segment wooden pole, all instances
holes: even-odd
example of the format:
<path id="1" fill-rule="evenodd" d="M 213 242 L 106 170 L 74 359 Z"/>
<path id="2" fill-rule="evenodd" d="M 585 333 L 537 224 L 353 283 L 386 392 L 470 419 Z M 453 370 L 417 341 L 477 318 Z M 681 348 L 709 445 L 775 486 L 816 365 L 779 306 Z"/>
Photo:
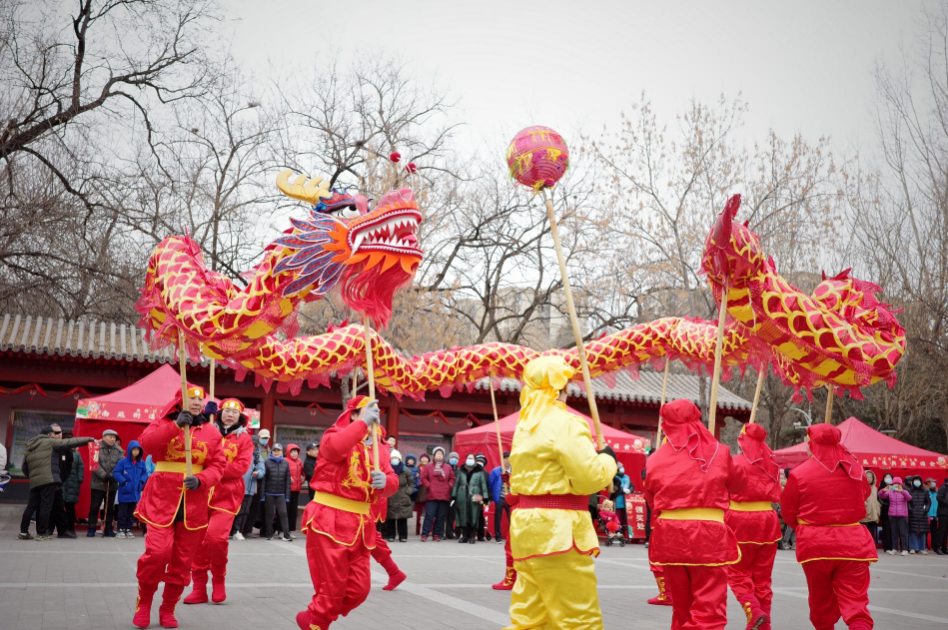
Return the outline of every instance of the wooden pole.
<path id="1" fill-rule="evenodd" d="M 661 444 L 661 431 L 662 419 L 661 410 L 664 406 L 666 402 L 666 398 L 669 375 L 670 363 L 671 359 L 666 356 L 663 380 L 660 409 L 659 410 L 659 416 L 658 425 L 656 433 L 656 443 L 653 447 L 657 449 Z"/>
<path id="2" fill-rule="evenodd" d="M 723 288 L 719 317 L 715 350 L 715 362 L 713 370 L 712 386 L 710 402 L 709 419 L 709 429 L 713 436 L 715 432 L 717 402 L 720 379 L 723 348 L 723 340 L 728 298 L 728 288 L 726 283 Z"/>
<path id="3" fill-rule="evenodd" d="M 825 417 L 825 423 L 832 424 L 832 414 L 835 394 L 833 384 L 827 384 L 828 394 Z"/>
<path id="4" fill-rule="evenodd" d="M 215 397 L 215 383 L 216 361 L 213 357 L 210 360 L 209 392 L 209 399 L 214 401 Z M 212 414 L 209 421 L 212 423 L 217 419 Z"/>
<path id="5" fill-rule="evenodd" d="M 186 412 L 189 408 L 189 403 L 188 388 L 186 372 L 186 356 L 185 337 L 183 331 L 179 329 L 179 343 L 178 347 L 179 361 L 179 370 L 181 378 L 182 388 L 182 410 Z M 186 464 L 186 477 L 192 476 L 191 445 L 191 427 L 184 427 L 184 437 Z"/>
<path id="6" fill-rule="evenodd" d="M 565 259 L 560 238 L 551 194 L 548 189 L 543 189 L 543 194 L 547 211 L 562 279 L 567 306 L 579 358 L 590 411 L 595 426 L 598 448 L 601 449 L 605 447 L 601 424 L 590 374 L 585 349 L 568 277 Z"/>
<path id="7" fill-rule="evenodd" d="M 502 474 L 506 472 L 503 466 L 503 448 L 498 413 L 493 385 L 493 376 L 488 376 L 492 407 L 493 411 L 496 434 L 499 452 L 500 464 L 502 470 Z"/>
<path id="8" fill-rule="evenodd" d="M 755 393 L 751 415 L 748 423 L 753 424 L 755 423 L 762 387 L 764 377 L 766 374 L 766 367 L 765 367 L 758 371 L 758 376 Z"/>
<path id="9" fill-rule="evenodd" d="M 372 352 L 372 344 L 368 316 L 363 316 L 363 324 L 366 354 L 367 376 L 369 387 L 369 397 L 370 401 L 376 400 L 375 393 L 374 364 L 374 360 Z M 378 429 L 372 431 L 373 469 L 380 472 L 380 460 L 378 440 Z"/>

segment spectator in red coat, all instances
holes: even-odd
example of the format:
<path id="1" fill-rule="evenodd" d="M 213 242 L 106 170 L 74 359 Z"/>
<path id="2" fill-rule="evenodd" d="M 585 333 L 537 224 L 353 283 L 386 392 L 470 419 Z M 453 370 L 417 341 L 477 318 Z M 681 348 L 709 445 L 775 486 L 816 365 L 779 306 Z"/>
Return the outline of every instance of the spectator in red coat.
<path id="1" fill-rule="evenodd" d="M 299 497 L 302 486 L 304 465 L 303 460 L 299 458 L 301 449 L 298 445 L 290 443 L 287 448 L 288 450 L 288 456 L 287 460 L 290 470 L 290 491 L 289 502 L 287 506 L 289 528 L 290 532 L 296 531 L 299 502 Z M 295 539 L 295 535 L 291 533 L 291 537 Z"/>
<path id="2" fill-rule="evenodd" d="M 421 484 L 425 491 L 426 499 L 426 513 L 420 541 L 425 542 L 429 534 L 433 535 L 435 541 L 440 541 L 442 538 L 452 490 L 455 480 L 455 472 L 451 465 L 444 462 L 445 452 L 442 447 L 436 447 L 433 453 L 434 461 L 422 469 L 421 476 Z"/>

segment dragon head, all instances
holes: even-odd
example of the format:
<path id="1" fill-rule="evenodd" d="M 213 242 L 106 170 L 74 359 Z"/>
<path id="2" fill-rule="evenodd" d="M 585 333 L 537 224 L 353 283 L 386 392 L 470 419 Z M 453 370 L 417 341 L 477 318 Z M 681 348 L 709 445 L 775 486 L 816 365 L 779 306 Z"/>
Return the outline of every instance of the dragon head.
<path id="1" fill-rule="evenodd" d="M 722 211 L 718 214 L 714 226 L 706 239 L 702 264 L 703 270 L 711 281 L 718 285 L 734 287 L 742 286 L 755 275 L 767 262 L 763 254 L 759 237 L 751 231 L 747 225 L 734 221 L 741 204 L 741 196 L 738 194 L 731 197 Z"/>
<path id="2" fill-rule="evenodd" d="M 310 220 L 292 220 L 293 229 L 274 243 L 284 249 L 274 271 L 288 275 L 281 292 L 286 296 L 307 293 L 307 299 L 316 299 L 326 294 L 341 282 L 340 289 L 344 302 L 356 311 L 366 314 L 383 327 L 390 317 L 394 292 L 410 281 L 423 257 L 416 233 L 422 218 L 411 189 L 403 189 L 387 192 L 372 210 L 366 197 L 329 189 L 328 183 L 318 178 L 308 179 L 303 174 L 290 183 L 291 171 L 286 170 L 277 177 L 277 187 L 286 196 L 312 204 Z"/>

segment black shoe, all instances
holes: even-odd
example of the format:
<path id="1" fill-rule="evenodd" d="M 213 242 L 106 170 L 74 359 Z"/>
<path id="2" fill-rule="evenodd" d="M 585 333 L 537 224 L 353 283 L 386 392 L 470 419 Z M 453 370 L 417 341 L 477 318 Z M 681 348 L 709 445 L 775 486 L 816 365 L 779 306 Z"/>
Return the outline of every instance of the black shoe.
<path id="1" fill-rule="evenodd" d="M 76 533 L 71 531 L 65 531 L 58 534 L 57 538 L 64 539 L 77 539 L 78 537 Z"/>
<path id="2" fill-rule="evenodd" d="M 94 529 L 89 529 L 87 532 L 86 536 L 89 537 L 95 537 L 96 533 L 96 530 Z"/>
<path id="3" fill-rule="evenodd" d="M 110 529 L 103 532 L 103 537 L 116 537 L 117 535 L 115 531 Z"/>
<path id="4" fill-rule="evenodd" d="M 939 555 L 943 555 L 943 552 L 939 549 L 933 549 L 934 553 L 938 554 Z"/>
<path id="5" fill-rule="evenodd" d="M 474 544 L 476 543 L 476 539 L 472 537 L 467 542 L 470 544 Z"/>
<path id="6" fill-rule="evenodd" d="M 284 534 L 283 536 L 283 540 L 286 541 L 290 542 L 294 539 L 288 534 Z"/>
<path id="7" fill-rule="evenodd" d="M 28 532 L 21 532 L 18 536 L 19 541 L 20 540 L 32 540 L 35 538 Z"/>
<path id="8" fill-rule="evenodd" d="M 447 540 L 454 540 L 456 537 L 454 535 L 450 535 L 450 534 L 443 537 Z"/>
<path id="9" fill-rule="evenodd" d="M 466 538 L 462 536 L 457 539 L 458 541 L 458 543 L 463 544 L 467 542 L 467 540 Z"/>

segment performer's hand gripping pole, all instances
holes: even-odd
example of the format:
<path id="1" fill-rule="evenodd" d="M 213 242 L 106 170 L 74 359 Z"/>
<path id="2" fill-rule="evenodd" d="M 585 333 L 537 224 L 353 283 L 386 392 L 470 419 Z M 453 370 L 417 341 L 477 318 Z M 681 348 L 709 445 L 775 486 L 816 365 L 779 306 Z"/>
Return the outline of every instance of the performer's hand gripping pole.
<path id="1" fill-rule="evenodd" d="M 602 449 L 605 445 L 599 416 L 581 332 L 569 281 L 551 194 L 545 187 L 542 191 L 547 211 L 562 279 L 567 306 L 579 358 L 591 416 L 595 425 L 598 448 Z"/>
<path id="2" fill-rule="evenodd" d="M 188 388 L 186 372 L 186 356 L 185 337 L 183 331 L 179 329 L 179 343 L 178 347 L 179 363 L 179 370 L 181 378 L 182 388 L 182 410 L 186 412 L 189 408 L 189 403 Z M 189 426 L 184 428 L 184 439 L 186 463 L 186 477 L 192 477 L 191 431 L 191 427 Z"/>

